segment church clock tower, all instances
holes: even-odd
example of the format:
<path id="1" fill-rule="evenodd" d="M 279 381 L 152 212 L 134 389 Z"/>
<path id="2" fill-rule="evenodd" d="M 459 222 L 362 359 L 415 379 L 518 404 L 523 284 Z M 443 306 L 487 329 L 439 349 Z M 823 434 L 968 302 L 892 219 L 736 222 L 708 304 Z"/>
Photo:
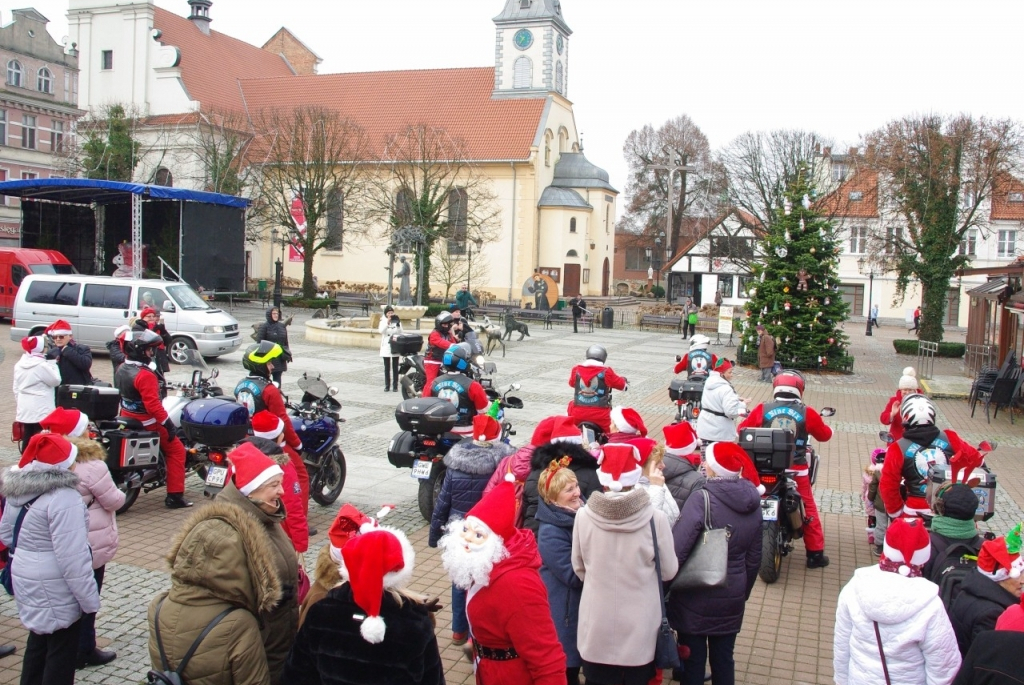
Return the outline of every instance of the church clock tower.
<path id="1" fill-rule="evenodd" d="M 567 97 L 569 36 L 573 33 L 563 18 L 560 0 L 506 0 L 504 11 L 493 20 L 497 28 L 494 97 L 538 96 L 552 91 Z"/>

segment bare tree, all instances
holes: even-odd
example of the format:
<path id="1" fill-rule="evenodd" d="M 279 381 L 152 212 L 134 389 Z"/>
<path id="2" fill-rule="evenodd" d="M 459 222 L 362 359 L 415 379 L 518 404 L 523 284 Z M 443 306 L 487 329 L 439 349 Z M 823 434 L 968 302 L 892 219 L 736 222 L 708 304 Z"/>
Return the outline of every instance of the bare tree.
<path id="1" fill-rule="evenodd" d="M 284 227 L 293 245 L 303 253 L 303 292 L 305 297 L 315 296 L 312 278 L 313 258 L 321 249 L 340 246 L 341 215 L 344 211 L 345 230 L 360 230 L 357 212 L 346 211 L 360 206 L 367 187 L 367 179 L 361 164 L 369 158 L 369 145 L 364 131 L 356 124 L 335 111 L 313 106 L 301 106 L 291 110 L 271 109 L 253 114 L 252 121 L 255 138 L 247 151 L 249 162 L 258 168 L 252 181 L 258 203 L 257 212 L 267 225 Z"/>
<path id="2" fill-rule="evenodd" d="M 468 253 L 463 251 L 459 245 L 457 249 L 449 249 L 448 239 L 442 237 L 437 244 L 437 248 L 432 254 L 432 272 L 436 281 L 444 287 L 444 299 L 448 299 L 451 295 L 451 291 L 458 285 L 468 283 L 483 283 L 489 274 L 489 264 L 484 254 L 474 249 L 471 265 Z"/>
<path id="3" fill-rule="evenodd" d="M 452 256 L 463 257 L 467 241 L 492 241 L 500 235 L 500 209 L 488 178 L 469 161 L 465 145 L 461 140 L 454 139 L 443 129 L 420 124 L 408 127 L 386 139 L 375 174 L 371 175 L 370 188 L 365 205 L 366 215 L 387 227 L 386 238 L 397 228 L 414 227 L 421 230 L 426 240 L 423 280 L 426 296 L 430 290 L 431 270 L 440 259 L 433 254 L 438 246 Z"/>
<path id="4" fill-rule="evenodd" d="M 1024 141 L 1020 124 L 1011 120 L 997 120 L 960 115 L 951 117 L 924 115 L 895 120 L 867 136 L 865 165 L 878 173 L 880 228 L 873 240 L 887 268 L 897 275 L 897 296 L 902 297 L 913 280 L 922 285 L 922 317 L 919 335 L 923 340 L 942 341 L 944 302 L 952 276 L 967 263 L 967 255 L 958 253 L 961 242 L 973 227 L 983 233 L 990 230 L 987 208 L 1000 184 L 1020 169 Z"/>

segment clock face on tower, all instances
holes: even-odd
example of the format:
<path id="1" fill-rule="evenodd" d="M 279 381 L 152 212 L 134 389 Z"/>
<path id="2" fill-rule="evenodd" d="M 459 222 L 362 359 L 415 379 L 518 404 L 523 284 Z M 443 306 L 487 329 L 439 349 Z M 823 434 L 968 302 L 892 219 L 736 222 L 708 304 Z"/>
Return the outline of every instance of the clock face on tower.
<path id="1" fill-rule="evenodd" d="M 564 46 L 564 42 L 563 38 L 561 34 L 558 34 L 556 40 L 556 49 L 558 54 L 561 55 L 563 52 Z"/>
<path id="2" fill-rule="evenodd" d="M 532 46 L 534 39 L 532 33 L 527 29 L 521 29 L 514 34 L 514 42 L 517 48 L 521 50 L 525 50 Z"/>

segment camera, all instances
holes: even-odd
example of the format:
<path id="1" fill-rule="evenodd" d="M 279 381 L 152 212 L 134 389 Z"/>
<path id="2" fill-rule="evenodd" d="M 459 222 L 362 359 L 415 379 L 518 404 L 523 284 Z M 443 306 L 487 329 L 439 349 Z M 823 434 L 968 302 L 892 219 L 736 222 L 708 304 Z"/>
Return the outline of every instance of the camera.
<path id="1" fill-rule="evenodd" d="M 392 314 L 394 315 L 391 315 L 389 320 L 391 324 L 395 324 L 396 325 L 400 324 L 401 318 L 397 315 Z"/>

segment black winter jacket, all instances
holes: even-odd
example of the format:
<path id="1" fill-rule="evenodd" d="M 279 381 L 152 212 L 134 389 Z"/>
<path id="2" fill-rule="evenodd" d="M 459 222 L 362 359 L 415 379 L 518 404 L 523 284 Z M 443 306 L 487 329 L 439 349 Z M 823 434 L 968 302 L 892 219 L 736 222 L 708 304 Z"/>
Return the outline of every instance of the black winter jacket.
<path id="1" fill-rule="evenodd" d="M 476 445 L 472 439 L 466 438 L 453 446 L 443 460 L 447 468 L 439 495 L 435 504 L 431 520 L 428 543 L 430 547 L 435 547 L 443 534 L 445 525 L 453 518 L 464 517 L 468 512 L 481 498 L 487 484 L 501 460 L 515 452 L 514 448 L 502 442 L 496 442 L 488 446 Z"/>
<path id="2" fill-rule="evenodd" d="M 378 644 L 368 643 L 360 633 L 361 620 L 354 618 L 367 613 L 354 602 L 350 585 L 346 583 L 331 590 L 324 598 L 312 605 L 289 653 L 281 681 L 290 685 L 389 685 L 395 683 L 414 685 L 443 685 L 445 681 L 439 650 L 429 614 L 423 605 L 406 599 L 400 607 L 390 592 L 384 592 L 379 613 L 385 624 L 384 640 Z"/>
<path id="3" fill-rule="evenodd" d="M 692 492 L 701 488 L 706 479 L 688 460 L 680 456 L 664 454 L 664 475 L 667 486 L 678 506 L 681 512 L 685 502 Z"/>
<path id="4" fill-rule="evenodd" d="M 1009 607 L 1021 601 L 997 583 L 979 572 L 975 571 L 965 577 L 960 587 L 960 592 L 954 600 L 949 612 L 950 619 L 956 635 L 961 654 L 965 655 L 980 632 L 993 630 L 1000 615 Z"/>
<path id="5" fill-rule="evenodd" d="M 583 499 L 589 499 L 592 493 L 604 491 L 597 477 L 597 459 L 579 444 L 564 442 L 553 442 L 536 447 L 531 459 L 531 471 L 524 485 L 525 513 L 524 527 L 530 530 L 536 535 L 540 526 L 536 516 L 539 498 L 538 483 L 540 474 L 551 462 L 565 456 L 570 457 L 571 461 L 569 468 L 576 474 Z"/>
<path id="6" fill-rule="evenodd" d="M 938 584 L 938 578 L 934 576 L 938 570 L 934 567 L 941 562 L 947 551 L 953 544 L 966 544 L 977 554 L 981 547 L 983 540 L 980 535 L 976 535 L 969 539 L 961 539 L 949 538 L 931 530 L 929 534 L 931 542 L 931 553 L 929 559 L 922 567 L 922 576 L 929 579 Z"/>
<path id="7" fill-rule="evenodd" d="M 57 365 L 61 375 L 61 384 L 66 385 L 89 385 L 92 380 L 91 368 L 92 360 L 91 351 L 89 347 L 70 340 L 63 348 L 57 347 L 52 348 L 46 355 L 47 359 L 58 359 Z"/>
<path id="8" fill-rule="evenodd" d="M 106 343 L 106 347 L 110 356 L 110 360 L 114 371 L 116 373 L 118 367 L 127 360 L 119 341 L 115 339 Z"/>
<path id="9" fill-rule="evenodd" d="M 952 685 L 1024 685 L 1024 633 L 1007 630 L 981 632 L 971 646 Z"/>
<path id="10" fill-rule="evenodd" d="M 256 333 L 257 343 L 265 340 L 279 344 L 283 349 L 285 353 L 283 359 L 274 361 L 275 371 L 279 368 L 283 372 L 287 370 L 287 364 L 292 358 L 289 346 L 287 327 L 282 321 L 272 321 L 271 314 L 274 308 L 269 308 L 266 313 L 266 321 L 258 326 Z"/>

